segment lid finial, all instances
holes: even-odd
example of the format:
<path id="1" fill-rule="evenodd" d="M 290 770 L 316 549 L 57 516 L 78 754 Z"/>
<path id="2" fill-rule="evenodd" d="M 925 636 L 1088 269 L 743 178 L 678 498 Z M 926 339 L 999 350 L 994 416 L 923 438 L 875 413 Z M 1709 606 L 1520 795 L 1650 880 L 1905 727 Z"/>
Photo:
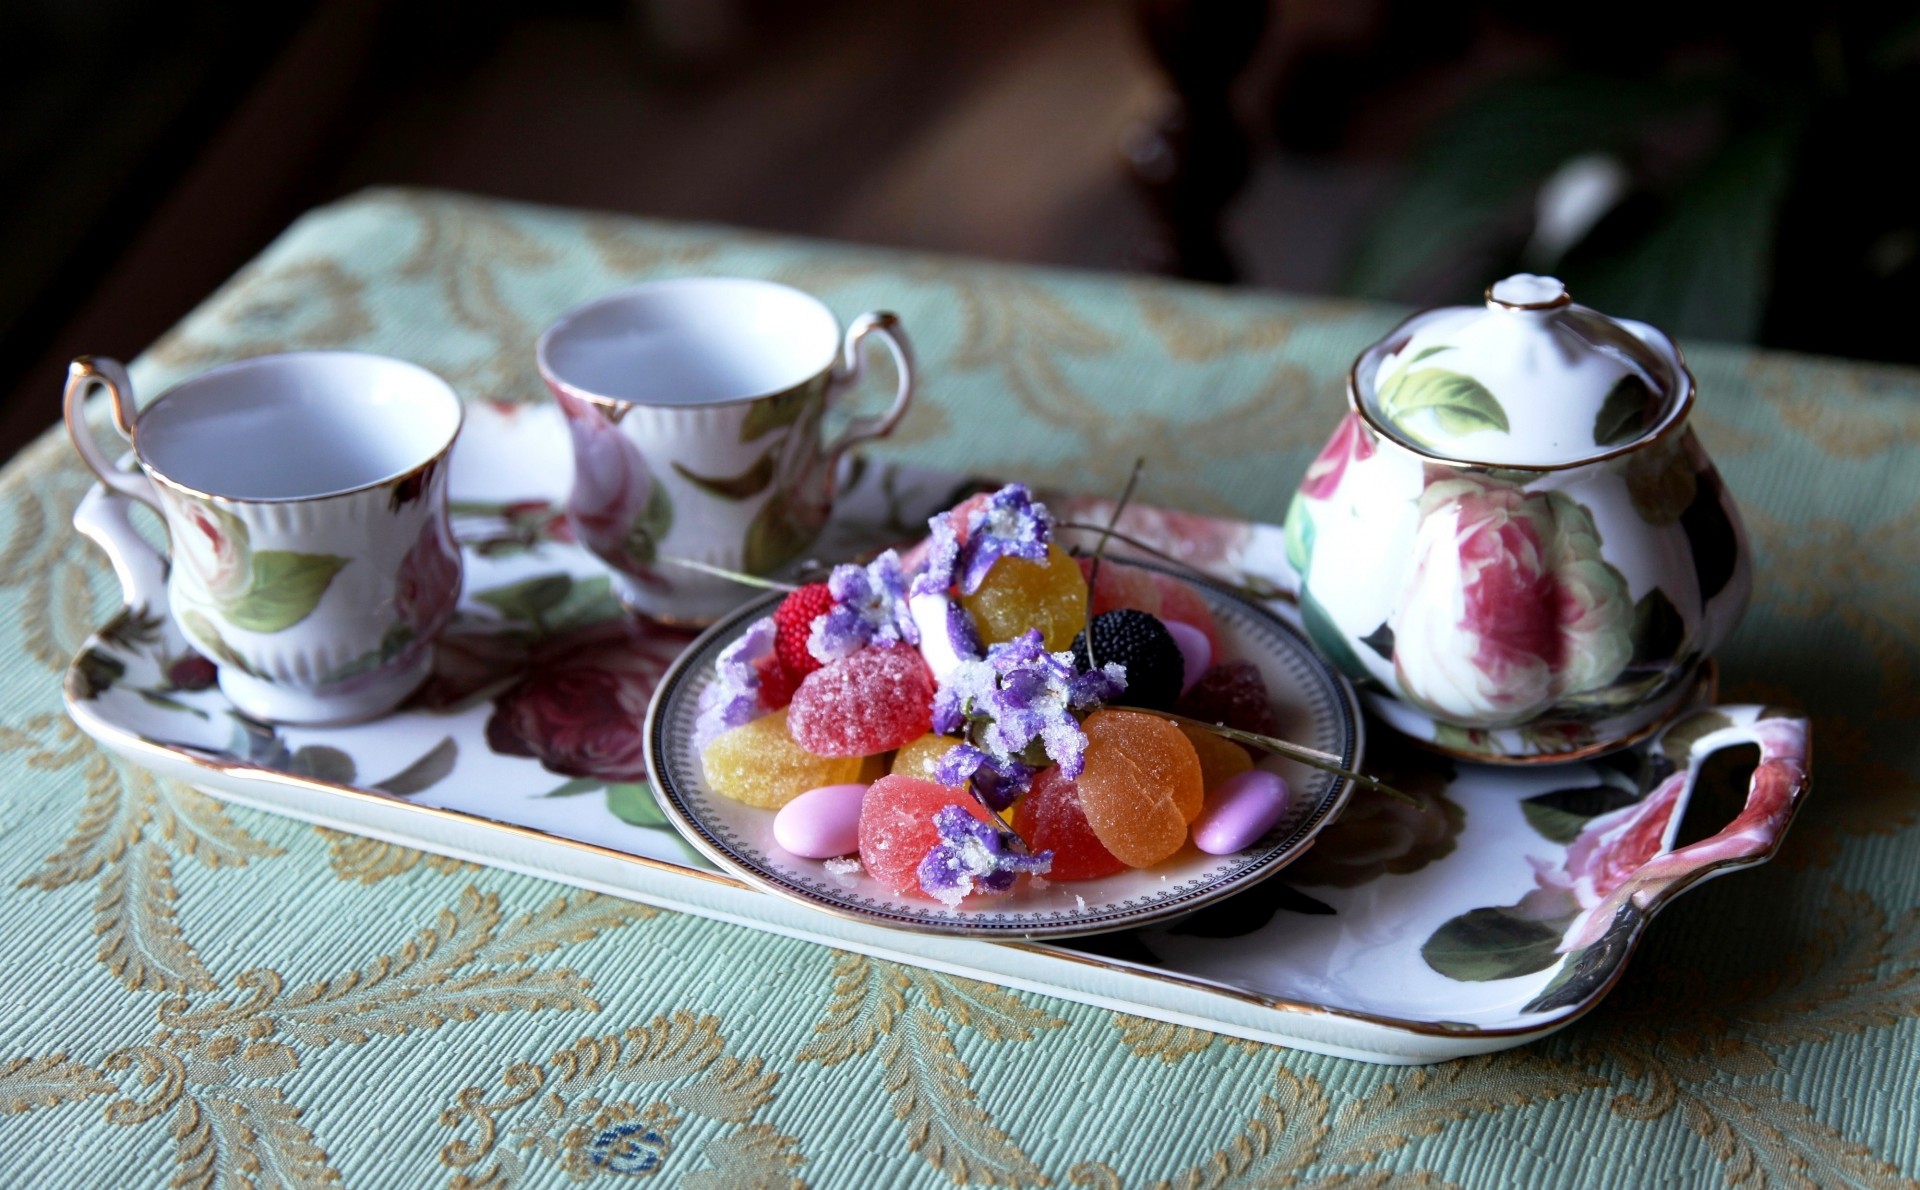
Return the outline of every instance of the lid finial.
<path id="1" fill-rule="evenodd" d="M 1522 273 L 1507 277 L 1490 285 L 1486 291 L 1486 300 L 1489 308 L 1522 311 L 1538 311 L 1556 309 L 1570 304 L 1571 300 L 1564 283 L 1555 277 Z"/>

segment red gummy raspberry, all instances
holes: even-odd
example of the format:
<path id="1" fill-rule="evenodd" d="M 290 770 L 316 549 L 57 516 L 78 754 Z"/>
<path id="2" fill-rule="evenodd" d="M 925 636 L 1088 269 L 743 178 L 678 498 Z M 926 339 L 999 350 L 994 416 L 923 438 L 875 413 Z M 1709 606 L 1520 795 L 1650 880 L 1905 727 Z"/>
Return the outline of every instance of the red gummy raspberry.
<path id="1" fill-rule="evenodd" d="M 796 684 L 808 674 L 821 667 L 822 663 L 809 652 L 808 642 L 814 620 L 828 611 L 834 600 L 826 583 L 812 583 L 801 587 L 786 596 L 774 613 L 776 628 L 775 654 L 792 682 Z"/>
<path id="2" fill-rule="evenodd" d="M 1204 723 L 1220 723 L 1240 730 L 1277 737 L 1279 728 L 1269 692 L 1258 668 L 1248 661 L 1235 661 L 1211 666 L 1174 707 L 1177 713 Z"/>

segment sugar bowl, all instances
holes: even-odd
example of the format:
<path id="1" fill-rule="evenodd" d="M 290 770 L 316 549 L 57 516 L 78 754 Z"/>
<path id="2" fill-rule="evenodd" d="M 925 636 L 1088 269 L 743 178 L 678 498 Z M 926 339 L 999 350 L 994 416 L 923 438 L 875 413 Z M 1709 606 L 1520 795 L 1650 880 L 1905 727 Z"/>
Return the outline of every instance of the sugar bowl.
<path id="1" fill-rule="evenodd" d="M 1674 343 L 1654 327 L 1578 306 L 1557 279 L 1518 274 L 1489 286 L 1484 307 L 1447 307 L 1415 315 L 1358 356 L 1348 379 L 1349 411 L 1305 475 L 1285 522 L 1288 559 L 1300 578 L 1300 608 L 1311 639 L 1358 685 L 1374 713 L 1418 741 L 1465 758 L 1493 761 L 1563 760 L 1622 745 L 1658 727 L 1701 685 L 1706 660 L 1735 627 L 1749 597 L 1750 573 L 1744 530 L 1725 486 L 1688 425 L 1696 383 Z"/>

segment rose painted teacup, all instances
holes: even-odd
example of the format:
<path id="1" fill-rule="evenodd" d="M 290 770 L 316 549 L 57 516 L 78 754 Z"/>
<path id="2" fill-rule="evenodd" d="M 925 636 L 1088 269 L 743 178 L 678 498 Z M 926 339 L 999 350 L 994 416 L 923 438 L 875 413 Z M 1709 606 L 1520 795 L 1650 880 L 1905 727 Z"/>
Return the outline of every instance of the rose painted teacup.
<path id="1" fill-rule="evenodd" d="M 765 576 L 799 556 L 814 540 L 830 514 L 839 459 L 853 444 L 888 434 L 905 412 L 915 387 L 911 348 L 894 314 L 868 313 L 855 318 L 843 337 L 832 312 L 811 295 L 768 281 L 729 278 L 687 278 L 643 284 L 590 302 L 563 314 L 538 341 L 538 367 L 569 425 L 575 466 L 568 513 L 579 541 L 613 569 L 616 589 L 626 604 L 650 618 L 682 625 L 709 624 L 752 593 L 738 584 L 696 567 Z M 875 336 L 892 354 L 898 381 L 891 405 L 878 416 L 853 418 L 828 440 L 824 418 L 861 377 L 863 340 Z"/>
<path id="2" fill-rule="evenodd" d="M 1417 314 L 1360 355 L 1349 378 L 1350 410 L 1306 475 L 1287 516 L 1286 536 L 1305 625 L 1316 644 L 1361 686 L 1371 709 L 1395 728 L 1456 755 L 1489 760 L 1563 759 L 1613 747 L 1648 733 L 1693 696 L 1706 659 L 1736 626 L 1750 591 L 1748 552 L 1735 504 L 1687 423 L 1695 382 L 1673 341 L 1652 327 L 1574 305 L 1559 280 L 1521 275 L 1489 287 L 1486 308 L 1447 308 Z"/>
<path id="3" fill-rule="evenodd" d="M 158 509 L 167 527 L 171 556 L 161 560 L 123 517 L 104 540 L 117 568 L 166 569 L 166 601 L 186 640 L 218 665 L 220 686 L 238 709 L 259 719 L 296 724 L 336 723 L 371 717 L 391 709 L 422 683 L 431 668 L 431 642 L 451 617 L 461 590 L 462 562 L 450 528 L 446 497 L 448 457 L 464 417 L 460 400 L 444 380 L 409 362 L 350 352 L 304 352 L 244 359 L 183 382 L 137 411 L 126 369 L 110 359 L 81 357 L 71 365 L 65 391 L 65 420 L 75 447 L 109 491 Z M 85 418 L 85 399 L 100 386 L 110 393 L 114 424 L 131 445 L 138 468 L 122 469 L 102 446 Z"/>

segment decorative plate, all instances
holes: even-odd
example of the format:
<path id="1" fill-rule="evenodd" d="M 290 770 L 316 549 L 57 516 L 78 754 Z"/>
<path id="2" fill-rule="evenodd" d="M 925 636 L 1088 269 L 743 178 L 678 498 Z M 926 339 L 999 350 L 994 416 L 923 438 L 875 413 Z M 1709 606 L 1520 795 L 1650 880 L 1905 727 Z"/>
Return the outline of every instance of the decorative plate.
<path id="1" fill-rule="evenodd" d="M 1346 802 L 1353 788 L 1349 780 L 1270 755 L 1259 765 L 1286 778 L 1295 795 L 1287 814 L 1255 846 L 1228 856 L 1207 855 L 1189 845 L 1161 864 L 1090 881 L 1021 881 L 1008 896 L 970 899 L 957 908 L 890 890 L 865 872 L 831 873 L 822 862 L 793 857 L 772 840 L 773 812 L 732 801 L 711 791 L 692 737 L 701 692 L 713 681 L 717 654 L 778 603 L 778 594 L 756 600 L 714 626 L 688 649 L 663 678 L 648 712 L 646 754 L 655 796 L 666 815 L 704 855 L 761 889 L 825 911 L 897 928 L 930 933 L 996 938 L 1059 938 L 1125 929 L 1190 913 L 1274 874 L 1301 855 Z M 1271 613 L 1216 584 L 1195 578 L 1191 582 L 1209 599 L 1226 656 L 1256 663 L 1272 695 L 1283 738 L 1339 756 L 1346 768 L 1358 765 L 1362 742 L 1361 720 L 1351 687 L 1294 630 Z"/>

